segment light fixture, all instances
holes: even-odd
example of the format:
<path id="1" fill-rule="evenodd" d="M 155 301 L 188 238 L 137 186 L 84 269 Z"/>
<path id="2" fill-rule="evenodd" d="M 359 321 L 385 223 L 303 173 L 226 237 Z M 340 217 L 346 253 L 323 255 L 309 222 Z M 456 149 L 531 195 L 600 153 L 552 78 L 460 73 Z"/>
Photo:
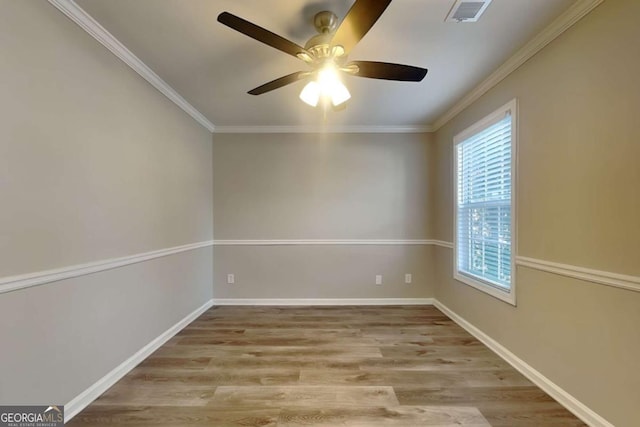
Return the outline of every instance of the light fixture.
<path id="1" fill-rule="evenodd" d="M 347 101 L 351 96 L 348 90 L 340 80 L 336 68 L 333 64 L 328 64 L 319 71 L 316 81 L 310 81 L 303 89 L 300 94 L 300 99 L 311 106 L 316 107 L 321 99 L 331 100 L 332 106 L 337 106 Z"/>
<path id="2" fill-rule="evenodd" d="M 316 107 L 319 101 L 320 97 L 320 88 L 319 84 L 315 81 L 310 81 L 302 90 L 299 96 L 302 101 L 313 107 Z"/>

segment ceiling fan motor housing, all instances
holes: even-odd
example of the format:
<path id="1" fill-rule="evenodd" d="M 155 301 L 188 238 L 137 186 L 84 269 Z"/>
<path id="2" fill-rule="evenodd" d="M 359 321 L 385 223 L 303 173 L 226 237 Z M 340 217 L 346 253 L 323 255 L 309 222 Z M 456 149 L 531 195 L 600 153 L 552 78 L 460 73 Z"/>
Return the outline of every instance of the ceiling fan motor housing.
<path id="1" fill-rule="evenodd" d="M 329 58 L 336 58 L 344 55 L 344 49 L 340 46 L 331 47 L 331 42 L 334 33 L 338 26 L 338 18 L 333 12 L 327 11 L 321 11 L 316 14 L 314 18 L 314 25 L 319 34 L 314 36 L 305 44 L 305 48 L 313 57 L 317 61 L 322 61 Z"/>
<path id="2" fill-rule="evenodd" d="M 314 25 L 319 34 L 326 33 L 333 33 L 337 29 L 338 25 L 338 19 L 336 15 L 332 12 L 328 11 L 322 11 L 317 13 L 314 17 Z"/>

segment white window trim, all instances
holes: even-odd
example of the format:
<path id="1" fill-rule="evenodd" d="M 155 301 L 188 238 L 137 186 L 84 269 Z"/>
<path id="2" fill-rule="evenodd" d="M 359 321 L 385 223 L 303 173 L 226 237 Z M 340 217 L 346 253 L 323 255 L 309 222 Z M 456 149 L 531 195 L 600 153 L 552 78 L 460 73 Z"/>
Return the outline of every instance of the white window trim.
<path id="1" fill-rule="evenodd" d="M 516 306 L 516 266 L 515 262 L 517 255 L 517 216 L 516 205 L 518 168 L 517 167 L 517 142 L 518 138 L 517 125 L 518 120 L 517 99 L 514 99 L 492 113 L 456 135 L 453 140 L 453 167 L 452 171 L 453 179 L 453 213 L 454 217 L 453 228 L 453 275 L 454 279 L 508 303 Z M 457 145 L 487 127 L 503 119 L 508 112 L 512 115 L 511 128 L 512 132 L 511 145 L 512 152 L 511 157 L 511 250 L 511 285 L 509 290 L 502 289 L 476 278 L 464 274 L 457 269 L 458 261 L 458 237 L 457 233 L 458 223 L 458 174 Z"/>

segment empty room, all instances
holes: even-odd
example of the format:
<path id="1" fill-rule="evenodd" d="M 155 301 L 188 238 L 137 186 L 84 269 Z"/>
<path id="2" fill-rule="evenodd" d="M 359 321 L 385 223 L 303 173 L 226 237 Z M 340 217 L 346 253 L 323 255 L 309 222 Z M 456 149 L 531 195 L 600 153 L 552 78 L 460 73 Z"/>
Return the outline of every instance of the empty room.
<path id="1" fill-rule="evenodd" d="M 333 427 L 439 427 L 640 426 L 640 0 L 0 0 L 0 427 L 108 426 Z"/>

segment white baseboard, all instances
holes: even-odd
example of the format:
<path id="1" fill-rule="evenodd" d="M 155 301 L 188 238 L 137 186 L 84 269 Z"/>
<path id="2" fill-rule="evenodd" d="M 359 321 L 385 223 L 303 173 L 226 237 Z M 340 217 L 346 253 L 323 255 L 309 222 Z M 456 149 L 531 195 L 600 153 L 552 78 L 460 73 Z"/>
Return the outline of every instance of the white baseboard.
<path id="1" fill-rule="evenodd" d="M 207 310 L 213 306 L 213 299 L 209 301 L 188 315 L 163 333 L 115 368 L 65 405 L 65 424 L 123 377 L 136 366 L 164 344 L 181 330 Z"/>
<path id="2" fill-rule="evenodd" d="M 434 305 L 450 318 L 489 348 L 544 391 L 588 425 L 592 427 L 614 427 L 613 425 L 542 374 L 499 343 L 453 311 L 436 299 L 434 299 Z"/>
<path id="3" fill-rule="evenodd" d="M 237 305 L 241 306 L 256 305 L 265 305 L 272 306 L 276 305 L 289 306 L 330 306 L 334 305 L 338 306 L 351 305 L 433 305 L 433 298 L 371 298 L 363 299 L 359 298 L 331 299 L 308 299 L 303 299 L 213 299 L 213 305 L 222 306 Z"/>

